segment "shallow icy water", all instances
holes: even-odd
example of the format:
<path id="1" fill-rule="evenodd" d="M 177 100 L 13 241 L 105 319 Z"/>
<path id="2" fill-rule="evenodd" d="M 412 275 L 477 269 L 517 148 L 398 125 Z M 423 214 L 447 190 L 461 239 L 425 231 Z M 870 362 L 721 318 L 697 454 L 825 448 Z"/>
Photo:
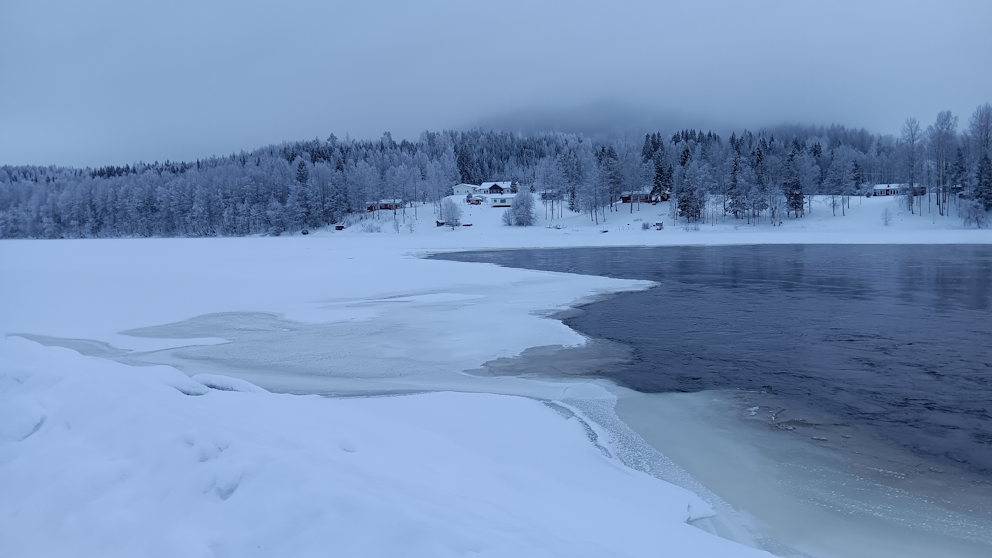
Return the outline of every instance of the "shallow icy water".
<path id="1" fill-rule="evenodd" d="M 776 403 L 765 396 L 734 391 L 706 391 L 689 394 L 661 394 L 621 393 L 616 409 L 617 415 L 647 441 L 740 512 L 763 533 L 787 549 L 783 555 L 801 551 L 812 556 L 877 557 L 928 557 L 933 556 L 984 557 L 992 550 L 992 514 L 989 505 L 990 491 L 973 485 L 973 479 L 951 475 L 916 475 L 920 460 L 896 446 L 848 428 L 817 432 L 840 439 L 842 429 L 850 451 L 838 451 L 827 445 L 769 427 L 765 411 Z M 757 414 L 749 413 L 760 404 Z"/>

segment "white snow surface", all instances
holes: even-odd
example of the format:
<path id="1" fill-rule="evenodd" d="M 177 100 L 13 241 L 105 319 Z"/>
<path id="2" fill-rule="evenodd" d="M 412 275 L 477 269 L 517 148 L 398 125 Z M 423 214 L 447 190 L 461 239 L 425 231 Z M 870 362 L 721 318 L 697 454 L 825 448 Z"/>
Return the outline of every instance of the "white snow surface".
<path id="1" fill-rule="evenodd" d="M 520 397 L 442 392 L 398 397 L 338 399 L 248 391 L 209 390 L 201 395 L 189 395 L 193 381 L 170 367 L 133 367 L 13 337 L 1 342 L 0 411 L 0 556 L 556 556 L 646 556 L 666 552 L 682 556 L 747 556 L 763 554 L 707 534 L 685 523 L 692 507 L 706 508 L 694 494 L 624 467 L 595 449 L 576 420 L 565 420 L 536 401 Z"/>
<path id="2" fill-rule="evenodd" d="M 471 392 L 519 393 L 549 399 L 572 388 L 570 396 L 605 397 L 602 387 L 521 379 L 487 380 L 461 374 L 491 359 L 515 355 L 534 345 L 581 345 L 585 339 L 547 315 L 595 295 L 650 286 L 646 283 L 421 259 L 424 252 L 479 248 L 819 242 L 862 243 L 990 243 L 990 231 L 963 228 L 959 220 L 904 214 L 893 199 L 854 200 L 845 217 L 831 217 L 830 207 L 814 207 L 814 214 L 775 227 L 738 221 L 693 227 L 668 222 L 665 204 L 609 213 L 605 225 L 576 214 L 528 228 L 500 227 L 500 209 L 466 205 L 464 221 L 473 227 L 438 228 L 428 207 L 394 229 L 390 218 L 380 233 L 362 233 L 361 227 L 274 238 L 0 241 L 0 556 L 448 556 L 747 556 L 768 554 L 713 536 L 685 523 L 710 511 L 695 494 L 631 469 L 592 442 L 580 415 L 568 419 L 534 398 Z M 319 345 L 333 365 L 303 377 L 296 387 L 345 380 L 352 386 L 388 392 L 399 378 L 427 394 L 344 399 L 268 392 L 285 387 L 279 362 L 267 362 L 237 378 L 212 372 L 189 376 L 169 366 L 134 366 L 117 361 L 169 348 L 211 344 L 222 350 L 227 340 L 208 333 L 154 337 L 121 333 L 215 315 L 234 330 L 245 313 L 269 314 L 296 328 L 329 323 L 338 329 Z M 287 359 L 303 361 L 314 347 L 290 347 Z M 642 230 L 641 222 L 665 222 L 665 230 Z M 894 216 L 888 227 L 880 219 L 887 207 Z"/>

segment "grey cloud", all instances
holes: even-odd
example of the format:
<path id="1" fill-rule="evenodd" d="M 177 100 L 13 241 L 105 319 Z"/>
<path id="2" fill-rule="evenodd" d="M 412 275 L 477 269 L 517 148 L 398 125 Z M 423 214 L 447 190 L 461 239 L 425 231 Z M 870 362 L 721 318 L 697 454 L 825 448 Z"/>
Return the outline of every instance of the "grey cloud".
<path id="1" fill-rule="evenodd" d="M 481 125 L 524 129 L 525 125 L 606 131 L 630 125 L 727 128 L 756 127 L 784 122 L 839 123 L 894 134 L 908 115 L 929 123 L 939 110 L 950 109 L 964 118 L 992 95 L 992 75 L 986 69 L 992 38 L 986 27 L 992 13 L 988 2 L 857 2 L 850 0 L 816 4 L 789 2 L 527 2 L 475 3 L 455 1 L 409 2 L 198 2 L 191 0 L 154 4 L 109 0 L 81 3 L 68 0 L 44 0 L 0 5 L 0 164 L 122 164 L 139 160 L 191 159 L 290 140 L 336 135 L 375 138 L 390 129 L 395 137 L 416 138 L 420 131 Z"/>

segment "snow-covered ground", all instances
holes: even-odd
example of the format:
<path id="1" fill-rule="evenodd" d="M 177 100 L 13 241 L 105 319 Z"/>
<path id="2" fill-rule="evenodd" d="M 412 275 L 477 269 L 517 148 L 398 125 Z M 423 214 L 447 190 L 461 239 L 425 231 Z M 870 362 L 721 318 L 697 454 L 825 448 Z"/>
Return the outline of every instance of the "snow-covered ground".
<path id="1" fill-rule="evenodd" d="M 538 225 L 532 228 L 513 228 L 500 226 L 503 209 L 469 205 L 458 199 L 463 209 L 462 223 L 472 224 L 454 231 L 449 227 L 435 227 L 434 214 L 418 210 L 419 221 L 414 220 L 412 209 L 397 218 L 399 227 L 394 227 L 391 213 L 382 214 L 382 235 L 395 234 L 417 238 L 411 245 L 416 246 L 429 242 L 433 248 L 501 248 L 591 246 L 640 246 L 702 244 L 822 243 L 873 244 L 990 243 L 990 230 L 964 225 L 951 206 L 951 216 L 938 216 L 936 206 L 929 208 L 924 197 L 922 214 L 905 211 L 898 197 L 850 198 L 850 208 L 832 210 L 830 196 L 815 197 L 809 212 L 801 219 L 781 218 L 781 226 L 772 226 L 763 215 L 758 224 L 748 224 L 745 220 L 719 216 L 714 220 L 688 225 L 683 218 L 672 222 L 668 203 L 619 205 L 616 211 L 606 211 L 606 221 L 594 222 L 588 214 L 572 213 L 566 210 L 564 218 L 552 218 L 541 202 L 537 202 Z M 340 236 L 365 235 L 359 225 L 343 230 L 326 233 Z M 414 234 L 409 231 L 409 221 L 415 221 Z M 664 230 L 654 230 L 655 223 L 663 223 Z M 643 223 L 650 225 L 648 230 L 642 230 Z M 889 224 L 884 224 L 887 211 Z"/>
<path id="2" fill-rule="evenodd" d="M 685 520 L 707 514 L 710 508 L 692 493 L 622 466 L 592 444 L 578 419 L 566 420 L 544 405 L 531 399 L 483 394 L 429 393 L 414 396 L 344 399 L 272 394 L 238 381 L 187 376 L 169 367 L 136 368 L 59 348 L 46 347 L 14 337 L 0 345 L 4 369 L 0 429 L 1 556 L 464 556 L 648 556 L 664 551 L 683 556 L 747 556 L 760 554 L 687 525 Z"/>
<path id="3" fill-rule="evenodd" d="M 0 513 L 0 556 L 133 555 L 189 556 L 258 555 L 439 555 L 748 556 L 762 553 L 686 524 L 709 513 L 710 506 L 693 493 L 628 468 L 620 458 L 631 447 L 589 410 L 610 405 L 612 395 L 601 383 L 510 378 L 483 378 L 463 372 L 538 345 L 581 345 L 585 339 L 547 315 L 599 294 L 647 287 L 646 283 L 421 259 L 426 252 L 478 248 L 796 242 L 992 243 L 992 232 L 964 228 L 957 219 L 901 214 L 893 198 L 853 200 L 844 218 L 818 201 L 809 216 L 774 227 L 737 221 L 692 227 L 670 222 L 665 204 L 609 213 L 605 224 L 577 214 L 524 229 L 500 226 L 501 209 L 464 205 L 466 228 L 436 227 L 430 207 L 381 220 L 381 232 L 363 232 L 362 227 L 275 238 L 6 241 L 0 244 Z M 275 391 L 334 393 L 413 393 L 394 397 L 338 398 L 268 393 L 252 384 Z M 754 535 L 728 521 L 719 531 L 743 543 L 758 544 Z M 643 223 L 665 222 L 664 230 L 642 229 Z M 885 208 L 894 216 L 889 225 L 882 224 Z M 657 476 L 679 479 L 677 469 Z"/>

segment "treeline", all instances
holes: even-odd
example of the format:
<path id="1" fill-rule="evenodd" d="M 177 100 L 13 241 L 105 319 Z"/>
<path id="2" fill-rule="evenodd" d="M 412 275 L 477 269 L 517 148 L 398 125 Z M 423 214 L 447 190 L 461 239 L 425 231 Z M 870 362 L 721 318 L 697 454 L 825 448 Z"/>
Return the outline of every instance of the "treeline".
<path id="1" fill-rule="evenodd" d="M 982 225 L 992 207 L 992 107 L 987 103 L 977 108 L 961 132 L 956 117 L 944 111 L 924 130 L 915 119 L 908 119 L 899 138 L 839 126 L 823 127 L 784 126 L 732 134 L 729 138 L 697 130 L 631 136 L 597 137 L 563 133 L 515 134 L 480 130 L 424 132 L 417 142 L 395 142 L 388 132 L 378 141 L 329 139 L 291 143 L 192 162 L 141 163 L 92 169 L 26 166 L 0 166 L 0 238 L 58 238 L 172 236 L 234 236 L 291 232 L 339 223 L 348 218 L 377 218 L 365 210 L 381 200 L 398 200 L 437 207 L 458 182 L 510 181 L 537 194 L 550 218 L 567 210 L 582 212 L 594 220 L 604 219 L 625 194 L 642 193 L 670 200 L 674 218 L 690 222 L 712 219 L 742 219 L 747 223 L 775 223 L 810 212 L 813 194 L 832 196 L 831 212 L 842 214 L 852 195 L 869 195 L 874 184 L 909 183 L 905 197 L 907 211 L 933 210 L 945 215 L 953 205 L 964 220 Z"/>

